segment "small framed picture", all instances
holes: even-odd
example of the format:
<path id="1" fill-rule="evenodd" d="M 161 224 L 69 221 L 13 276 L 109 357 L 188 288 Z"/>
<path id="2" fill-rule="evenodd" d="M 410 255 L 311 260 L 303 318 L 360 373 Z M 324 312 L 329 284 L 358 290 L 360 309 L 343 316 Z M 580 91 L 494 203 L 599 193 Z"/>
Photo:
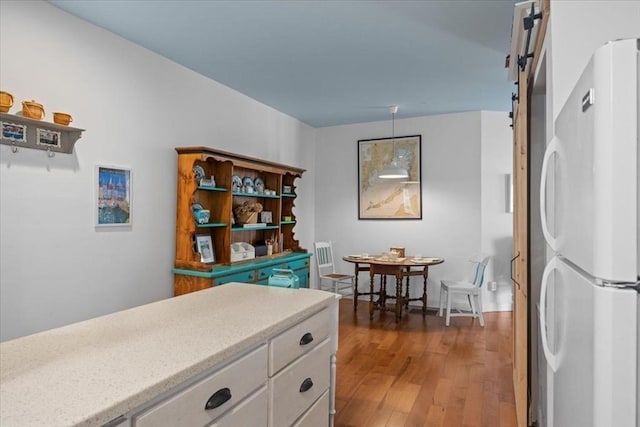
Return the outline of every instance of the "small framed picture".
<path id="1" fill-rule="evenodd" d="M 95 205 L 96 218 L 96 227 L 131 226 L 132 222 L 132 187 L 131 180 L 132 174 L 131 169 L 119 167 L 103 166 L 97 165 L 96 170 Z"/>
<path id="2" fill-rule="evenodd" d="M 60 132 L 37 128 L 37 144 L 46 146 L 59 148 L 61 145 L 61 134 Z"/>
<path id="3" fill-rule="evenodd" d="M 26 132 L 27 126 L 23 124 L 19 124 L 7 122 L 1 122 L 2 134 L 2 139 L 9 140 L 17 142 L 26 143 Z"/>
<path id="4" fill-rule="evenodd" d="M 270 211 L 262 211 L 260 214 L 261 221 L 260 222 L 269 224 L 273 222 L 272 216 L 272 212 Z"/>
<path id="5" fill-rule="evenodd" d="M 195 238 L 196 238 L 197 250 L 201 256 L 201 262 L 206 263 L 211 263 L 215 262 L 215 255 L 211 235 L 196 235 Z"/>

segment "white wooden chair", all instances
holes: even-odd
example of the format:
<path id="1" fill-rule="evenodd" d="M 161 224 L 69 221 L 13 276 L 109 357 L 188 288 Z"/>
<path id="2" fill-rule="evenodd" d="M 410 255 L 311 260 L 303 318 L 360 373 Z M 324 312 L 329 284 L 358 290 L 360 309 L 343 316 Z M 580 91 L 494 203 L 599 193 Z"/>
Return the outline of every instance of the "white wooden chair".
<path id="1" fill-rule="evenodd" d="M 353 294 L 354 288 L 354 275 L 341 273 L 335 271 L 335 267 L 331 242 L 314 242 L 315 251 L 316 269 L 319 281 L 318 286 L 321 289 L 327 289 L 322 287 L 324 283 L 330 282 L 330 286 L 328 289 L 335 293 L 340 293 L 340 290 L 350 288 Z"/>
<path id="2" fill-rule="evenodd" d="M 479 318 L 480 325 L 484 327 L 484 323 L 482 303 L 481 288 L 484 282 L 484 273 L 490 257 L 482 254 L 470 258 L 469 261 L 472 265 L 470 277 L 462 280 L 451 280 L 445 279 L 441 280 L 439 316 L 442 316 L 444 306 L 446 297 L 446 326 L 450 326 L 450 317 L 465 316 L 470 316 L 474 318 Z M 466 295 L 471 307 L 471 312 L 461 312 L 451 313 L 451 303 L 453 295 Z"/>

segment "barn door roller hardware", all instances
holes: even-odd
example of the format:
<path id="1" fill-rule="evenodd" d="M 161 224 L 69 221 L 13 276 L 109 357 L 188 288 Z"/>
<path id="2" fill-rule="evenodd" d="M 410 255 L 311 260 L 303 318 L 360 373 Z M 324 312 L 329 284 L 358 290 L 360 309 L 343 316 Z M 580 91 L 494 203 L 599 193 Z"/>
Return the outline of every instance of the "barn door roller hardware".
<path id="1" fill-rule="evenodd" d="M 518 55 L 517 63 L 521 71 L 525 70 L 527 62 L 529 58 L 533 58 L 534 54 L 533 52 L 529 52 L 530 43 L 532 35 L 535 25 L 535 21 L 542 18 L 542 12 L 535 13 L 535 6 L 532 2 L 529 15 L 525 16 L 523 19 L 523 25 L 524 29 L 527 33 L 526 37 L 526 41 L 524 50 L 523 55 Z"/>

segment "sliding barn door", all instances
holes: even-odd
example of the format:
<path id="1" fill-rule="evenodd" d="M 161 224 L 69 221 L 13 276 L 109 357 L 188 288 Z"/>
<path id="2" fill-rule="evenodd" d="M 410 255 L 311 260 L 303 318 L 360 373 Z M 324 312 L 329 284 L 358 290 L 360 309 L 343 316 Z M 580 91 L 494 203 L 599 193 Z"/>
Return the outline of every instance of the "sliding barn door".
<path id="1" fill-rule="evenodd" d="M 519 79 L 519 100 L 514 106 L 513 128 L 514 132 L 513 162 L 514 196 L 513 234 L 514 238 L 514 258 L 512 262 L 512 278 L 514 283 L 513 304 L 513 379 L 518 427 L 527 426 L 528 422 L 527 374 L 528 370 L 528 224 L 528 121 L 527 113 L 528 101 L 527 73 L 521 71 Z"/>

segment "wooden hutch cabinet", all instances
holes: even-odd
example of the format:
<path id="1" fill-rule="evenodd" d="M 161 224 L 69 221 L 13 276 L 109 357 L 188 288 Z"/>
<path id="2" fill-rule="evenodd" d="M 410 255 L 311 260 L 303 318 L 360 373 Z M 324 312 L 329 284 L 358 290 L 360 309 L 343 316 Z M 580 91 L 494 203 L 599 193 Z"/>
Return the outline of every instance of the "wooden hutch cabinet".
<path id="1" fill-rule="evenodd" d="M 309 287 L 309 253 L 301 247 L 295 237 L 296 218 L 294 209 L 296 197 L 295 181 L 306 170 L 294 167 L 204 147 L 178 147 L 176 246 L 174 273 L 174 295 L 179 295 L 230 282 L 242 282 L 266 285 L 274 268 L 292 269 L 299 279 L 301 287 Z M 238 218 L 234 218 L 234 208 L 244 204 L 255 205 L 261 204 L 264 212 L 271 212 L 271 220 L 263 224 L 258 213 L 257 218 L 258 224 L 240 224 Z M 203 262 L 197 248 L 196 236 L 211 236 L 215 260 L 211 263 Z M 244 258 L 236 253 L 240 243 L 247 243 L 255 247 L 256 253 Z M 193 211 L 203 209 L 210 212 L 208 221 L 198 222 Z M 265 242 L 272 242 L 272 253 L 266 253 Z"/>

